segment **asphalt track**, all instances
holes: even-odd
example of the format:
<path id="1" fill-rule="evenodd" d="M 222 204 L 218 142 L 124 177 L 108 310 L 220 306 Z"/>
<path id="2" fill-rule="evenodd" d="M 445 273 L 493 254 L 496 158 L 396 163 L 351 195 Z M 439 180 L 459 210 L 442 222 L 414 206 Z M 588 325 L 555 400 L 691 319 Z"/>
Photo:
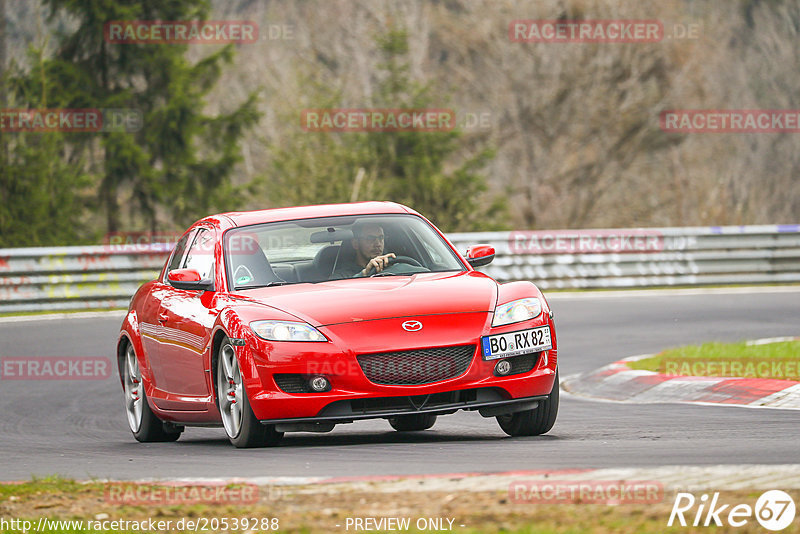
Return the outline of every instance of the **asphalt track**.
<path id="1" fill-rule="evenodd" d="M 665 404 L 640 405 L 599 402 L 563 396 L 556 427 L 546 436 L 508 439 L 495 422 L 470 411 L 440 418 L 432 430 L 411 435 L 395 433 L 383 419 L 339 426 L 329 434 L 288 433 L 279 448 L 236 450 L 228 442 L 222 429 L 188 428 L 178 443 L 140 444 L 133 439 L 126 425 L 119 382 L 115 378 L 99 381 L 0 381 L 0 481 L 58 474 L 78 478 L 126 479 L 206 477 L 311 477 L 488 472 L 566 468 L 741 464 L 800 464 L 800 415 L 797 411 Z M 679 295 L 662 293 L 618 296 L 568 295 L 552 298 L 560 344 L 559 357 L 562 376 L 591 370 L 626 356 L 652 352 L 687 343 L 798 335 L 800 328 L 800 293 L 796 289 Z M 0 322 L 0 356 L 111 356 L 121 318 L 107 317 Z"/>

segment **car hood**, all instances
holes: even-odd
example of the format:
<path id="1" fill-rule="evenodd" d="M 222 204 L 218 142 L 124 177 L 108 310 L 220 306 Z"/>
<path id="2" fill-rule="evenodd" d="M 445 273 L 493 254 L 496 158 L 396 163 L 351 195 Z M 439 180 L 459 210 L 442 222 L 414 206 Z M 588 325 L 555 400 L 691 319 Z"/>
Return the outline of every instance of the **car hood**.
<path id="1" fill-rule="evenodd" d="M 488 312 L 494 310 L 497 296 L 497 283 L 489 277 L 475 270 L 456 273 L 421 273 L 410 276 L 391 276 L 330 281 L 312 284 L 307 283 L 261 288 L 237 292 L 236 298 L 258 303 L 287 312 L 315 326 L 321 326 L 358 321 L 437 314 Z"/>

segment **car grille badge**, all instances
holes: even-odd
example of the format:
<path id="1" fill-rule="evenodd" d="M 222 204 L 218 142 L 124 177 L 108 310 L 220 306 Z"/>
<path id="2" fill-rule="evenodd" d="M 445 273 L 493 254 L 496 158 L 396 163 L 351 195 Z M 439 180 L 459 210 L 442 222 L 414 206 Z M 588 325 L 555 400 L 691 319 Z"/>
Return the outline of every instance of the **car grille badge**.
<path id="1" fill-rule="evenodd" d="M 409 332 L 415 332 L 421 330 L 423 326 L 420 321 L 413 320 L 409 320 L 402 323 L 401 325 L 403 329 Z"/>

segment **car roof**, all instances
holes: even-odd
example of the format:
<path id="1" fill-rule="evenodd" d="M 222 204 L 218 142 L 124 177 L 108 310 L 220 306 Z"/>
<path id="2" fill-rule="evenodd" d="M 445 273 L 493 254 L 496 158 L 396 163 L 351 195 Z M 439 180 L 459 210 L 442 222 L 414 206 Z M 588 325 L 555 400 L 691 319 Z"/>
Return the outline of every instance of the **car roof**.
<path id="1" fill-rule="evenodd" d="M 302 206 L 238 212 L 229 212 L 209 217 L 214 218 L 226 217 L 236 226 L 245 226 L 255 224 L 300 219 L 324 217 L 354 215 L 407 213 L 416 214 L 414 210 L 400 204 L 392 202 L 385 202 L 369 201 L 364 202 Z"/>

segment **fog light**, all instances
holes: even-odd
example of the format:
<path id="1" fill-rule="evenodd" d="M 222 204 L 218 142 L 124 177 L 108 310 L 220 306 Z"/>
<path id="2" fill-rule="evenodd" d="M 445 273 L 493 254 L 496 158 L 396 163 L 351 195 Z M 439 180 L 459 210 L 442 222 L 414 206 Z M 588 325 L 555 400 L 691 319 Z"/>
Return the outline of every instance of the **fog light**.
<path id="1" fill-rule="evenodd" d="M 318 376 L 311 379 L 309 383 L 310 387 L 315 392 L 322 392 L 326 391 L 330 388 L 330 384 L 326 377 Z"/>
<path id="2" fill-rule="evenodd" d="M 510 362 L 507 360 L 501 360 L 496 364 L 495 369 L 495 373 L 500 376 L 505 376 L 510 372 L 512 367 Z"/>

